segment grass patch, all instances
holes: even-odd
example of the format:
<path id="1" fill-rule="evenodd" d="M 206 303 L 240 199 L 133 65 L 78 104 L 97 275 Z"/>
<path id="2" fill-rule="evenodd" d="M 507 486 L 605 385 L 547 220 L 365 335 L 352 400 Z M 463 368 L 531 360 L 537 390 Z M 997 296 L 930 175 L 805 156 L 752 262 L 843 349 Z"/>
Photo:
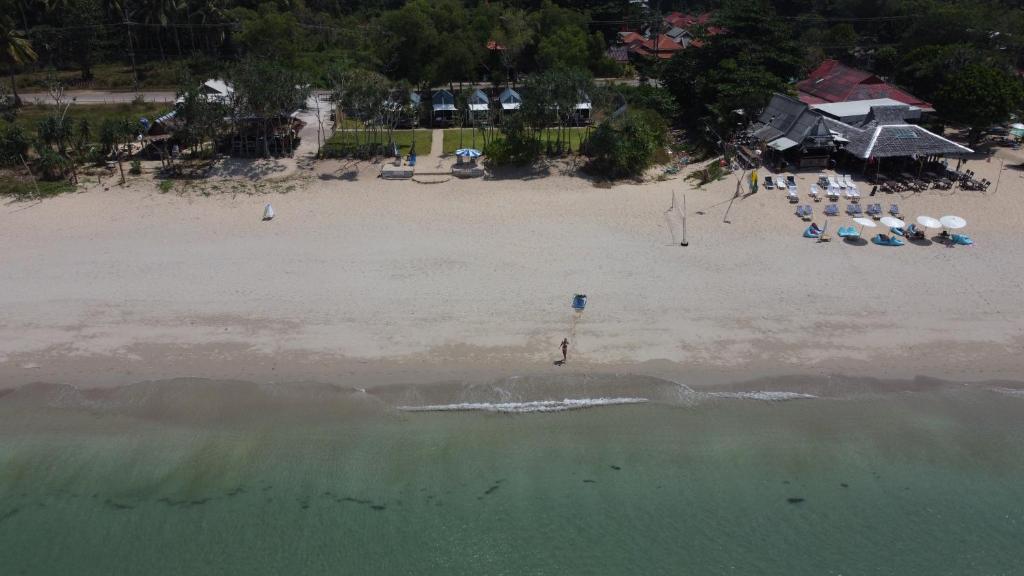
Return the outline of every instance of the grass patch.
<path id="1" fill-rule="evenodd" d="M 72 127 L 76 130 L 82 118 L 88 119 L 94 139 L 98 137 L 102 123 L 107 119 L 121 120 L 127 118 L 135 122 L 144 117 L 151 121 L 172 109 L 169 103 L 160 103 L 144 102 L 142 103 L 89 104 L 71 104 L 66 116 L 72 121 Z M 18 126 L 28 135 L 34 134 L 38 123 L 55 112 L 55 105 L 34 105 L 28 104 L 19 109 L 13 121 L 14 125 Z M 4 120 L 0 120 L 0 128 L 12 123 Z"/>
<path id="2" fill-rule="evenodd" d="M 456 128 L 444 129 L 443 150 L 443 154 L 453 154 L 458 148 L 475 148 L 479 150 L 483 150 L 485 143 L 485 138 L 491 138 L 500 137 L 500 132 L 496 129 L 490 130 L 479 128 L 466 128 L 460 129 Z"/>
<path id="3" fill-rule="evenodd" d="M 21 199 L 40 198 L 55 196 L 75 189 L 74 185 L 65 180 L 57 181 L 37 181 L 36 186 L 29 177 L 21 177 L 10 173 L 0 174 L 0 196 L 12 197 Z M 38 195 L 36 188 L 38 184 Z"/>
<path id="4" fill-rule="evenodd" d="M 97 64 L 92 69 L 94 78 L 83 82 L 79 70 L 51 70 L 19 74 L 17 80 L 19 91 L 32 92 L 47 91 L 50 79 L 55 79 L 69 89 L 82 90 L 133 90 L 135 86 L 130 65 L 115 63 Z M 139 89 L 175 90 L 178 79 L 178 62 L 145 62 L 137 66 Z"/>
<path id="5" fill-rule="evenodd" d="M 414 141 L 417 155 L 423 156 L 431 153 L 432 136 L 430 130 L 423 129 L 415 130 L 396 130 L 392 132 L 395 142 L 398 146 L 401 154 L 408 154 Z M 365 143 L 365 135 L 359 132 L 348 130 L 343 130 L 335 133 L 327 142 L 326 147 L 336 146 L 341 147 L 355 146 L 359 143 Z M 370 136 L 370 140 L 384 144 L 388 141 L 386 131 Z"/>
<path id="6" fill-rule="evenodd" d="M 444 139 L 443 154 L 452 154 L 461 147 L 469 148 L 474 147 L 473 134 L 474 130 L 467 128 L 462 130 L 460 146 L 460 129 L 454 128 L 444 130 Z M 572 152 L 578 152 L 582 141 L 586 137 L 588 128 L 584 127 L 563 128 L 562 135 L 563 146 L 568 141 L 568 149 Z M 558 137 L 558 128 L 549 128 L 543 130 L 540 136 L 542 151 L 547 151 L 548 141 L 553 148 Z M 483 150 L 485 140 L 485 131 L 488 138 L 501 138 L 500 131 L 496 129 L 488 131 L 477 127 L 475 148 Z"/>
<path id="7" fill-rule="evenodd" d="M 174 187 L 175 183 L 173 180 L 166 179 L 159 181 L 158 187 L 161 193 L 167 193 L 171 191 Z"/>

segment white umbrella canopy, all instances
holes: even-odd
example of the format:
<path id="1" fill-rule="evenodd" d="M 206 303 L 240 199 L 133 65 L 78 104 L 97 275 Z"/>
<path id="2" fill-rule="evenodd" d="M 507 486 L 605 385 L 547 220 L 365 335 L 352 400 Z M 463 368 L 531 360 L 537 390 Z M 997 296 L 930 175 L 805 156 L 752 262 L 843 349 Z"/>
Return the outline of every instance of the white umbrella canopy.
<path id="1" fill-rule="evenodd" d="M 1014 123 L 1009 126 L 1010 129 L 1019 130 L 1024 130 L 1024 123 Z"/>
<path id="2" fill-rule="evenodd" d="M 463 157 L 476 158 L 481 156 L 481 152 L 478 150 L 470 148 L 465 148 L 456 150 L 455 155 Z"/>
<path id="3" fill-rule="evenodd" d="M 931 228 L 935 229 L 942 228 L 942 223 L 938 220 L 934 218 L 927 216 L 922 215 L 917 218 L 917 223 L 927 228 Z"/>
<path id="4" fill-rule="evenodd" d="M 853 219 L 854 222 L 864 227 L 874 228 L 878 225 L 874 221 L 868 218 L 858 217 Z"/>
<path id="5" fill-rule="evenodd" d="M 951 229 L 957 229 L 964 228 L 967 224 L 966 220 L 958 216 L 951 215 L 947 215 L 940 218 L 939 220 L 943 227 Z"/>
<path id="6" fill-rule="evenodd" d="M 905 228 L 906 224 L 902 219 L 896 218 L 892 216 L 886 216 L 881 218 L 881 223 L 886 226 L 890 228 Z"/>

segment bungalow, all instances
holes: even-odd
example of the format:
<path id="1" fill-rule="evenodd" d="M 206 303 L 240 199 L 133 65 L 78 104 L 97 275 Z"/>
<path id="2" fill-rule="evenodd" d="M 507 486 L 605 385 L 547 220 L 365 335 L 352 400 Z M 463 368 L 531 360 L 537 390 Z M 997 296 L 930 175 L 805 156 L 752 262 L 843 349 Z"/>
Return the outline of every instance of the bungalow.
<path id="1" fill-rule="evenodd" d="M 204 96 L 209 100 L 225 103 L 230 99 L 234 91 L 232 86 L 222 79 L 208 79 L 200 86 L 199 93 Z"/>
<path id="2" fill-rule="evenodd" d="M 574 107 L 574 113 L 573 115 L 575 123 L 581 125 L 589 124 L 592 116 L 592 102 L 588 95 L 582 92 L 581 92 L 577 102 Z"/>
<path id="3" fill-rule="evenodd" d="M 469 117 L 476 122 L 485 122 L 488 120 L 489 108 L 489 98 L 482 90 L 477 89 L 467 98 L 467 109 Z"/>
<path id="4" fill-rule="evenodd" d="M 453 121 L 456 110 L 454 97 L 451 92 L 442 89 L 433 93 L 431 98 L 432 110 L 432 114 L 431 119 L 432 123 L 443 126 L 449 124 Z"/>
<path id="5" fill-rule="evenodd" d="M 399 91 L 392 91 L 389 95 L 383 106 L 385 113 L 394 115 L 392 118 L 397 128 L 416 128 L 419 124 L 420 113 L 422 102 L 422 98 L 416 91 L 410 90 L 405 101 Z"/>
<path id="6" fill-rule="evenodd" d="M 520 94 L 516 91 L 510 88 L 506 88 L 499 96 L 499 102 L 503 113 L 507 113 L 516 111 L 520 109 L 522 105 L 522 99 Z"/>
<path id="7" fill-rule="evenodd" d="M 833 59 L 828 59 L 823 62 L 805 79 L 796 84 L 800 100 L 808 104 L 821 104 L 878 99 L 886 98 L 918 108 L 924 113 L 934 112 L 932 105 L 893 85 L 886 82 L 872 73 L 846 66 Z"/>

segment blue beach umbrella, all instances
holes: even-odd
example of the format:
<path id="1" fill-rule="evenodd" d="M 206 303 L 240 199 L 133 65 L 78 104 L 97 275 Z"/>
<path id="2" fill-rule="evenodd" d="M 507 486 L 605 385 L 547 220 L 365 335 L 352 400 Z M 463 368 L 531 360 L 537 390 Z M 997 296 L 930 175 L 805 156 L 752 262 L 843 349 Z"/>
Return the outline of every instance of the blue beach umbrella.
<path id="1" fill-rule="evenodd" d="M 481 156 L 481 152 L 478 150 L 470 148 L 463 148 L 455 151 L 456 156 L 463 157 L 472 158 L 476 158 Z"/>

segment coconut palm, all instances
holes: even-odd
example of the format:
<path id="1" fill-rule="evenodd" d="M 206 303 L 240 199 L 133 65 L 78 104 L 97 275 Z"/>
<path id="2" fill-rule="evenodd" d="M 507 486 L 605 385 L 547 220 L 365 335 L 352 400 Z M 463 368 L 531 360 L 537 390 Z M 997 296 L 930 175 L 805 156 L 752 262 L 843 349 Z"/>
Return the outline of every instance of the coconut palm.
<path id="1" fill-rule="evenodd" d="M 33 49 L 30 42 L 21 31 L 15 29 L 13 23 L 7 15 L 0 16 L 0 61 L 7 66 L 10 77 L 11 89 L 15 106 L 21 106 L 21 100 L 17 92 L 15 72 L 18 66 L 34 62 L 37 58 L 37 54 Z"/>

